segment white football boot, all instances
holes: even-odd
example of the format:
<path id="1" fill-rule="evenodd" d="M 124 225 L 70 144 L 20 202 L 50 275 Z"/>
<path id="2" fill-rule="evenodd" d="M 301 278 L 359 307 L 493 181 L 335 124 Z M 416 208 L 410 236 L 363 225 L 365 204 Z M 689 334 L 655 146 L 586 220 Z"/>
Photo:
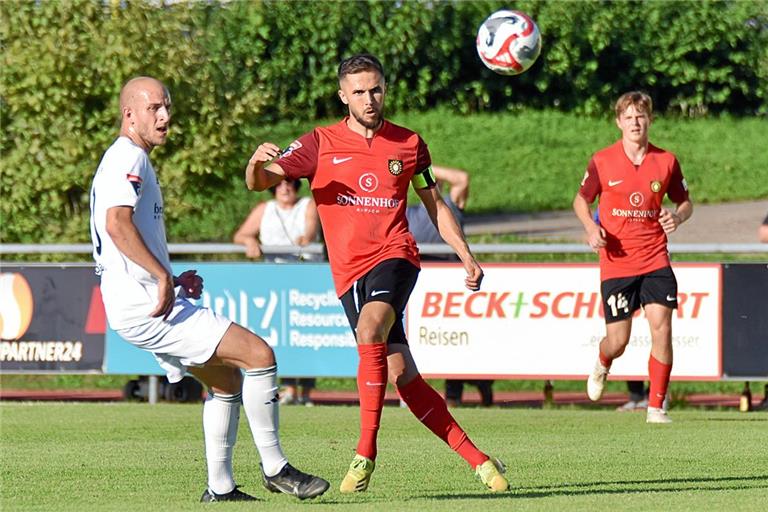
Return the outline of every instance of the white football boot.
<path id="1" fill-rule="evenodd" d="M 593 401 L 598 401 L 602 396 L 606 380 L 609 372 L 608 368 L 604 367 L 598 359 L 592 372 L 588 377 L 587 388 L 588 397 Z"/>
<path id="2" fill-rule="evenodd" d="M 667 424 L 672 423 L 672 419 L 668 415 L 666 411 L 662 408 L 657 408 L 648 406 L 647 412 L 646 423 L 661 424 Z"/>

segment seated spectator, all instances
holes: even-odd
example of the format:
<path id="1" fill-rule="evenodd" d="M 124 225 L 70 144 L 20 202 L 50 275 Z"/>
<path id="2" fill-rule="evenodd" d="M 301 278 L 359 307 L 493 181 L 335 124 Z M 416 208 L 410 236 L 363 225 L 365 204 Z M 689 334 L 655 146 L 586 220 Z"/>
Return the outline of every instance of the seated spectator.
<path id="1" fill-rule="evenodd" d="M 251 258 L 262 258 L 261 245 L 278 246 L 286 246 L 286 253 L 272 254 L 264 256 L 265 261 L 278 262 L 288 262 L 313 259 L 320 260 L 320 255 L 302 253 L 300 248 L 318 240 L 319 220 L 314 200 L 309 197 L 299 197 L 298 192 L 301 185 L 300 181 L 284 180 L 269 189 L 274 199 L 260 203 L 254 207 L 245 221 L 234 235 L 234 242 L 246 246 L 246 255 Z M 280 404 L 301 404 L 309 406 L 313 405 L 309 394 L 316 384 L 316 378 L 284 378 L 280 380 L 284 387 L 281 391 Z"/>
<path id="2" fill-rule="evenodd" d="M 301 185 L 300 181 L 284 180 L 269 189 L 273 196 L 272 200 L 262 202 L 254 207 L 247 218 L 234 235 L 234 242 L 245 246 L 247 257 L 257 259 L 262 257 L 261 245 L 286 247 L 285 253 L 267 255 L 264 261 L 287 262 L 314 259 L 321 259 L 318 255 L 303 254 L 300 248 L 318 240 L 319 218 L 314 200 L 308 197 L 299 197 L 298 192 Z"/>

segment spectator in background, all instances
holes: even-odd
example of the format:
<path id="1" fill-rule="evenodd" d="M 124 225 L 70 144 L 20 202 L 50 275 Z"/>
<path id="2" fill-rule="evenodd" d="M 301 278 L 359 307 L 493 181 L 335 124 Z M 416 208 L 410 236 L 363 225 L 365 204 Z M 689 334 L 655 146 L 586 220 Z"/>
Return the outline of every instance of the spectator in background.
<path id="1" fill-rule="evenodd" d="M 617 410 L 623 412 L 628 411 L 643 410 L 648 407 L 648 397 L 644 382 L 642 381 L 627 381 L 627 387 L 629 395 L 629 401 L 618 407 Z"/>
<path id="2" fill-rule="evenodd" d="M 762 225 L 758 228 L 758 238 L 760 242 L 764 243 L 768 243 L 768 214 L 763 221 Z"/>
<path id="3" fill-rule="evenodd" d="M 464 210 L 468 201 L 470 180 L 469 175 L 465 170 L 436 166 L 432 167 L 437 183 L 436 188 L 441 194 L 446 204 L 450 208 L 463 232 L 464 226 Z M 445 243 L 432 222 L 422 202 L 407 207 L 406 212 L 409 228 L 418 244 L 438 244 Z M 487 380 L 481 379 L 473 380 L 447 379 L 446 383 L 445 396 L 447 404 L 454 407 L 462 404 L 464 382 L 477 386 L 481 396 L 481 405 L 490 407 L 493 403 L 493 380 Z M 421 254 L 421 261 L 459 261 L 455 253 L 444 255 L 435 255 Z M 447 193 L 443 190 L 445 185 L 449 186 Z"/>
<path id="4" fill-rule="evenodd" d="M 302 183 L 298 180 L 284 180 L 268 189 L 274 198 L 257 204 L 234 235 L 234 242 L 246 246 L 246 256 L 253 258 L 264 257 L 265 261 L 276 262 L 292 262 L 313 259 L 320 259 L 319 255 L 301 254 L 301 247 L 318 240 L 319 222 L 316 205 L 312 197 L 300 197 L 298 193 Z M 285 405 L 294 404 L 313 405 L 310 395 L 316 384 L 316 378 L 283 378 L 280 403 Z M 262 245 L 286 247 L 285 253 L 263 255 L 261 249 Z"/>
<path id="5" fill-rule="evenodd" d="M 249 215 L 234 235 L 234 242 L 246 246 L 246 256 L 254 259 L 262 257 L 261 245 L 286 247 L 285 253 L 267 255 L 264 260 L 275 262 L 287 262 L 311 259 L 318 259 L 302 253 L 300 248 L 318 240 L 319 223 L 316 205 L 311 197 L 299 197 L 298 192 L 302 183 L 298 180 L 285 180 L 269 188 L 273 199 L 259 203 L 251 211 Z"/>

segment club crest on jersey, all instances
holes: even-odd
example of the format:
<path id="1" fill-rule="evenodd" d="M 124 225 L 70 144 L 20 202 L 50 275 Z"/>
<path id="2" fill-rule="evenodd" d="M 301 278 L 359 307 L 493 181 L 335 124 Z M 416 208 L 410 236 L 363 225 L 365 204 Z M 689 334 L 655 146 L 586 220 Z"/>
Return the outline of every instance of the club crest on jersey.
<path id="1" fill-rule="evenodd" d="M 396 176 L 401 174 L 404 168 L 402 160 L 394 159 L 390 159 L 388 162 L 388 169 L 391 174 Z"/>
<path id="2" fill-rule="evenodd" d="M 143 181 L 141 177 L 137 175 L 127 174 L 126 177 L 129 182 L 132 186 L 137 196 L 140 194 L 141 186 Z"/>
<path id="3" fill-rule="evenodd" d="M 652 191 L 652 192 L 656 193 L 660 191 L 662 186 L 661 182 L 657 180 L 653 180 L 655 181 L 651 181 L 650 187 Z"/>
<path id="4" fill-rule="evenodd" d="M 281 153 L 280 158 L 283 158 L 288 156 L 293 152 L 299 149 L 304 146 L 297 140 L 295 140 Z"/>

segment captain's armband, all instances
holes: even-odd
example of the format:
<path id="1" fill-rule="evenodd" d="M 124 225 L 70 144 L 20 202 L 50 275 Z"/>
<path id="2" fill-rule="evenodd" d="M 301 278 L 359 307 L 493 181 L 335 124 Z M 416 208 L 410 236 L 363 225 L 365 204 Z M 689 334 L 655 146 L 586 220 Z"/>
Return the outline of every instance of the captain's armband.
<path id="1" fill-rule="evenodd" d="M 430 188 L 436 186 L 436 179 L 431 167 L 431 165 L 421 172 L 414 174 L 411 181 L 414 189 L 418 190 Z"/>

